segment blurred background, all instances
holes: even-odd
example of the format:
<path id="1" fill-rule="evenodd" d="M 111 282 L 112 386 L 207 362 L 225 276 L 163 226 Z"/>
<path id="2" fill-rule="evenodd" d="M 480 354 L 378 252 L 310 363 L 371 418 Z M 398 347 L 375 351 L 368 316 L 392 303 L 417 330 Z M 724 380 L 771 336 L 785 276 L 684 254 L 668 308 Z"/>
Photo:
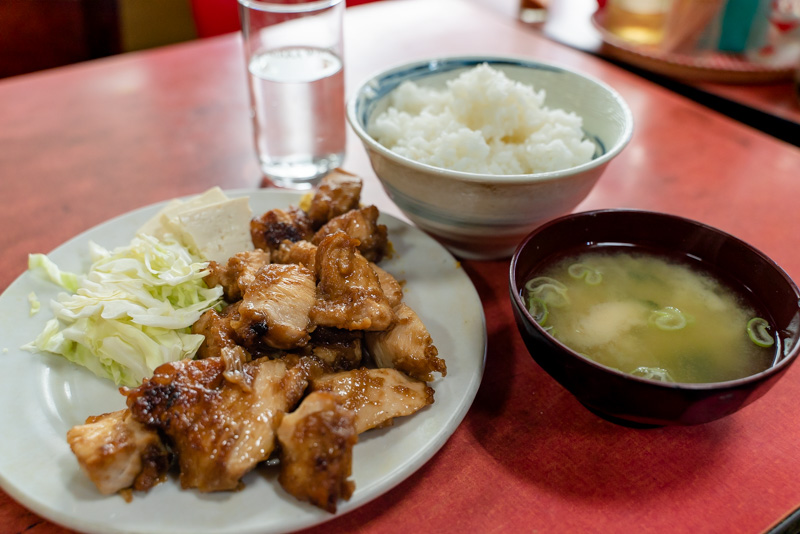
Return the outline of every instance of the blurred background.
<path id="1" fill-rule="evenodd" d="M 0 0 L 0 78 L 12 76 L 126 52 L 134 51 L 237 31 L 239 27 L 237 0 Z M 374 0 L 345 0 L 348 6 L 366 3 Z"/>

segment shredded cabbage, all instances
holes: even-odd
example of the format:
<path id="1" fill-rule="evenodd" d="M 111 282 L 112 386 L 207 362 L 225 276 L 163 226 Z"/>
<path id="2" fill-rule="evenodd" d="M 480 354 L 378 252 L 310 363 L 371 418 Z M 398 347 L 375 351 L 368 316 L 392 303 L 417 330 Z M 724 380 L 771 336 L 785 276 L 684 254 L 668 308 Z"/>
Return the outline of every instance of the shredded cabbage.
<path id="1" fill-rule="evenodd" d="M 94 243 L 89 243 L 91 266 L 85 275 L 64 272 L 44 254 L 32 254 L 29 259 L 29 268 L 66 289 L 70 293 L 62 293 L 50 304 L 56 318 L 50 320 L 37 338 L 23 349 L 55 353 L 74 363 L 84 366 L 99 376 L 113 380 L 118 385 L 137 386 L 163 363 L 193 357 L 203 340 L 203 335 L 190 334 L 190 328 L 203 312 L 221 303 L 222 287 L 208 288 L 203 279 L 207 272 L 208 262 L 201 261 L 169 236 L 162 241 L 149 235 L 137 235 L 129 245 L 110 251 Z"/>
<path id="2" fill-rule="evenodd" d="M 38 298 L 35 292 L 30 292 L 28 295 L 28 300 L 30 307 L 30 315 L 32 316 L 38 313 L 41 307 L 41 303 Z"/>
<path id="3" fill-rule="evenodd" d="M 72 292 L 76 291 L 79 284 L 79 277 L 75 274 L 61 271 L 56 264 L 49 259 L 45 254 L 30 254 L 28 262 L 29 269 L 39 273 L 54 283 Z"/>

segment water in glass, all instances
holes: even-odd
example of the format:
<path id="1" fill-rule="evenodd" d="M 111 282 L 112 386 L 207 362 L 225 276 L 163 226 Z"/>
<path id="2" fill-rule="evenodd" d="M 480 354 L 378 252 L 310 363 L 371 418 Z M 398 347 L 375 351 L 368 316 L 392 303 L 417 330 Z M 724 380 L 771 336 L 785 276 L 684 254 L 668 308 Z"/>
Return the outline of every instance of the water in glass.
<path id="1" fill-rule="evenodd" d="M 248 65 L 252 112 L 255 119 L 255 139 L 262 171 L 273 183 L 297 188 L 310 187 L 322 176 L 341 164 L 345 150 L 344 78 L 342 60 L 330 50 L 311 47 L 294 46 L 271 50 L 255 52 Z"/>

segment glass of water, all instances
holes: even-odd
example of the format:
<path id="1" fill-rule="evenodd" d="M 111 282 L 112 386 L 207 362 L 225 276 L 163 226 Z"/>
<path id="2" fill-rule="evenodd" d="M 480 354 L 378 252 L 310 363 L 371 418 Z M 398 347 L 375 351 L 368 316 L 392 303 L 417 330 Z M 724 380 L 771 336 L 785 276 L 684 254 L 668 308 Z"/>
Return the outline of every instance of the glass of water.
<path id="1" fill-rule="evenodd" d="M 323 176 L 340 165 L 344 157 L 346 140 L 342 29 L 345 0 L 238 0 L 248 76 L 252 122 L 257 155 L 264 178 L 276 186 L 307 190 L 316 185 Z"/>

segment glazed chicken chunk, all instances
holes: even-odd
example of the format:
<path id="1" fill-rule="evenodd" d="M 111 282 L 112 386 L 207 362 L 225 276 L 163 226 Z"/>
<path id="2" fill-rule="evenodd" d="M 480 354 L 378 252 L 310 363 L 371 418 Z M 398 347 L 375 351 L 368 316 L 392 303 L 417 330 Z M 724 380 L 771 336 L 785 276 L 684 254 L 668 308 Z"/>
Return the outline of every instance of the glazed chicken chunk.
<path id="1" fill-rule="evenodd" d="M 231 303 L 240 299 L 249 284 L 254 280 L 256 272 L 262 267 L 270 263 L 270 253 L 264 250 L 257 249 L 252 251 L 239 252 L 230 258 L 224 266 L 214 261 L 210 262 L 208 268 L 209 274 L 203 279 L 209 287 L 222 286 L 225 300 Z"/>
<path id="2" fill-rule="evenodd" d="M 308 395 L 294 412 L 285 415 L 277 431 L 277 436 L 280 447 L 280 469 L 279 482 L 286 491 L 300 500 L 307 502 L 335 514 L 339 499 L 349 500 L 355 485 L 347 479 L 351 473 L 353 445 L 357 442 L 353 413 L 342 406 L 332 394 L 317 392 Z"/>
<path id="3" fill-rule="evenodd" d="M 237 342 L 236 335 L 230 324 L 230 317 L 226 315 L 222 315 L 213 309 L 209 309 L 201 315 L 199 319 L 192 325 L 191 332 L 194 334 L 200 334 L 204 336 L 204 340 L 196 353 L 197 358 L 219 357 L 224 348 L 231 348 L 237 346 Z"/>
<path id="4" fill-rule="evenodd" d="M 308 342 L 310 322 L 309 313 L 316 300 L 316 287 L 314 273 L 301 265 L 289 264 L 271 264 L 264 267 L 257 272 L 254 280 L 248 287 L 238 308 L 238 314 L 231 318 L 231 326 L 245 347 L 256 346 L 261 343 L 277 349 L 290 349 L 303 346 Z"/>
<path id="5" fill-rule="evenodd" d="M 324 375 L 311 381 L 312 391 L 328 392 L 336 396 L 344 407 L 355 412 L 355 426 L 358 434 L 373 428 L 389 425 L 394 418 L 412 414 L 434 402 L 434 390 L 424 382 L 409 377 L 395 369 L 376 369 L 360 368 L 360 369 Z"/>
<path id="6" fill-rule="evenodd" d="M 134 419 L 129 410 L 125 409 L 101 415 L 89 417 L 85 424 L 76 426 L 68 431 L 67 440 L 82 469 L 102 494 L 111 494 L 130 488 L 141 491 L 146 491 L 164 479 L 170 463 L 170 455 L 156 431 L 149 429 Z"/>
<path id="7" fill-rule="evenodd" d="M 306 240 L 294 242 L 286 240 L 280 244 L 279 248 L 273 252 L 272 257 L 274 263 L 289 264 L 299 264 L 304 266 L 315 273 L 315 269 L 317 246 Z"/>
<path id="8" fill-rule="evenodd" d="M 379 211 L 374 205 L 358 209 L 354 209 L 332 219 L 318 230 L 310 241 L 318 245 L 328 236 L 340 231 L 359 241 L 358 249 L 361 254 L 370 261 L 375 262 L 381 261 L 388 251 L 388 233 L 386 226 L 378 223 Z"/>
<path id="9" fill-rule="evenodd" d="M 206 492 L 238 489 L 241 484 L 241 478 L 259 463 L 268 459 L 275 445 L 275 434 L 282 413 L 290 411 L 299 401 L 307 385 L 307 375 L 301 366 L 289 367 L 285 361 L 264 358 L 241 364 L 239 381 L 230 381 L 225 377 L 226 365 L 222 358 L 208 358 L 201 360 L 185 360 L 159 365 L 152 377 L 136 388 L 123 390 L 131 413 L 138 422 L 161 431 L 167 436 L 178 458 L 181 486 Z"/>
<path id="10" fill-rule="evenodd" d="M 318 228 L 332 219 L 358 207 L 362 188 L 362 180 L 356 176 L 340 170 L 336 170 L 323 177 L 310 203 L 307 213 L 312 222 L 314 228 Z"/>
<path id="11" fill-rule="evenodd" d="M 380 286 L 377 276 L 367 261 L 357 250 L 358 241 L 351 238 L 343 232 L 338 232 L 327 237 L 319 244 L 316 259 L 317 278 L 316 301 L 311 311 L 311 319 L 316 325 L 355 330 L 385 330 L 394 320 L 394 313 Z"/>
<path id="12" fill-rule="evenodd" d="M 284 240 L 295 242 L 303 240 L 310 240 L 313 234 L 312 224 L 305 212 L 296 207 L 291 207 L 287 210 L 275 209 L 266 212 L 258 217 L 254 217 L 250 223 L 250 233 L 255 248 L 270 251 L 277 249 Z"/>
<path id="13" fill-rule="evenodd" d="M 380 332 L 369 332 L 365 334 L 365 343 L 377 366 L 384 368 L 393 368 L 401 371 L 414 378 L 425 381 L 429 381 L 433 379 L 432 373 L 436 372 L 445 377 L 447 371 L 445 362 L 438 357 L 438 349 L 434 346 L 433 341 L 426 327 L 413 310 L 403 302 L 394 308 L 397 320 L 388 330 Z"/>
<path id="14" fill-rule="evenodd" d="M 311 354 L 317 358 L 333 371 L 351 370 L 360 367 L 362 360 L 362 351 L 364 332 L 356 330 L 348 330 L 326 327 L 317 327 L 311 335 L 311 341 L 309 345 L 311 349 Z"/>

